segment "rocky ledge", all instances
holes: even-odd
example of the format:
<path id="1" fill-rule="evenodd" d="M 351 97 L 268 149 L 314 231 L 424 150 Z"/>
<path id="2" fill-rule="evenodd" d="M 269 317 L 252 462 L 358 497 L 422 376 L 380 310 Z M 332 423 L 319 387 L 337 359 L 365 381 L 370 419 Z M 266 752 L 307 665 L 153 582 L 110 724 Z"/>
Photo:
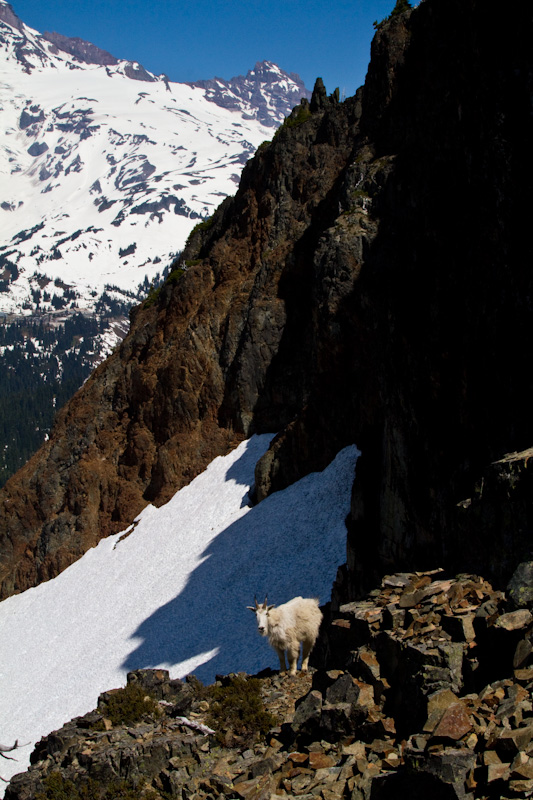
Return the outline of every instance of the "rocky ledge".
<path id="1" fill-rule="evenodd" d="M 179 798 L 183 800 L 267 800 L 296 796 L 304 800 L 383 800 L 387 798 L 477 798 L 521 798 L 533 795 L 532 612 L 519 604 L 527 599 L 532 565 L 521 565 L 506 593 L 496 591 L 481 577 L 466 574 L 447 579 L 441 571 L 391 574 L 365 599 L 344 605 L 329 619 L 317 651 L 324 665 L 291 678 L 268 670 L 253 678 L 244 675 L 220 677 L 213 687 L 203 687 L 196 679 L 170 680 L 166 670 L 142 670 L 128 674 L 128 687 L 139 690 L 143 706 L 135 719 L 120 722 L 115 704 L 124 689 L 101 694 L 97 710 L 73 720 L 37 743 L 28 772 L 15 776 L 6 790 L 6 800 L 106 798 Z"/>

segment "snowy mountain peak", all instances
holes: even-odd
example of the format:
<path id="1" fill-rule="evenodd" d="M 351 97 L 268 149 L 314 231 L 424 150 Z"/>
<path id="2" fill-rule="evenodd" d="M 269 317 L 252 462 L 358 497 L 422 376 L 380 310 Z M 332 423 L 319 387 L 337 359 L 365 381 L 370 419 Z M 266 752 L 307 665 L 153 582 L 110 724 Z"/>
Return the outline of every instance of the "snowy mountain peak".
<path id="1" fill-rule="evenodd" d="M 254 69 L 248 71 L 246 76 L 239 75 L 227 81 L 217 77 L 211 80 L 195 82 L 189 85 L 205 89 L 205 98 L 223 108 L 238 109 L 247 114 L 247 105 L 251 104 L 256 110 L 256 116 L 265 126 L 274 127 L 280 124 L 302 97 L 310 99 L 311 93 L 305 87 L 300 77 L 295 73 L 287 74 L 271 61 L 256 62 Z"/>
<path id="2" fill-rule="evenodd" d="M 20 31 L 22 31 L 23 27 L 23 23 L 22 22 L 15 13 L 12 7 L 9 3 L 0 0 L 0 21 L 3 22 Z"/>
<path id="3" fill-rule="evenodd" d="M 0 134 L 0 314 L 54 313 L 71 310 L 93 311 L 104 291 L 115 301 L 134 301 L 139 285 L 152 279 L 174 259 L 195 223 L 211 214 L 225 196 L 233 194 L 244 164 L 307 91 L 297 76 L 289 76 L 271 62 L 260 62 L 244 77 L 185 84 L 170 82 L 164 75 L 155 76 L 135 61 L 119 60 L 93 44 L 56 33 L 40 33 L 23 24 L 9 4 L 0 0 L 0 32 L 2 75 L 0 91 L 3 125 Z"/>
<path id="4" fill-rule="evenodd" d="M 24 24 L 15 13 L 11 5 L 0 0 L 0 41 L 7 51 L 7 57 L 23 71 L 30 74 L 36 69 L 57 68 L 62 64 L 67 64 L 70 69 L 77 69 L 84 65 L 93 65 L 109 67 L 119 67 L 119 72 L 134 80 L 152 81 L 165 80 L 164 76 L 157 77 L 136 63 L 118 59 L 108 52 L 78 37 L 68 37 L 56 32 L 46 32 L 42 34 Z M 128 74 L 127 64 L 131 66 Z"/>

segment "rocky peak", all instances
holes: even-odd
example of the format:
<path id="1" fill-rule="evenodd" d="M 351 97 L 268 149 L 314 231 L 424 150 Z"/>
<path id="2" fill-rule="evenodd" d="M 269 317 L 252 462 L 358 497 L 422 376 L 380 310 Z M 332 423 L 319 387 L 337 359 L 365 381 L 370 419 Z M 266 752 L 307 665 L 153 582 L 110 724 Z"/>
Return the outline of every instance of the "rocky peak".
<path id="1" fill-rule="evenodd" d="M 223 108 L 239 108 L 243 100 L 252 103 L 257 110 L 257 118 L 264 124 L 271 127 L 280 122 L 303 97 L 309 99 L 310 95 L 299 75 L 285 72 L 271 61 L 257 62 L 254 69 L 248 71 L 246 76 L 241 75 L 233 77 L 229 81 L 216 77 L 210 80 L 193 82 L 190 85 L 205 89 L 205 97 Z M 273 108 L 277 116 L 275 122 L 272 117 Z"/>
<path id="2" fill-rule="evenodd" d="M 106 65 L 117 65 L 119 60 L 106 51 L 89 42 L 85 41 L 78 37 L 67 37 L 55 32 L 44 32 L 42 35 L 44 39 L 55 45 L 58 49 L 71 55 L 81 62 L 89 64 Z"/>
<path id="3" fill-rule="evenodd" d="M 0 3 L 0 21 L 4 22 L 17 30 L 22 31 L 23 25 L 22 21 L 18 17 L 10 4 L 1 0 Z"/>

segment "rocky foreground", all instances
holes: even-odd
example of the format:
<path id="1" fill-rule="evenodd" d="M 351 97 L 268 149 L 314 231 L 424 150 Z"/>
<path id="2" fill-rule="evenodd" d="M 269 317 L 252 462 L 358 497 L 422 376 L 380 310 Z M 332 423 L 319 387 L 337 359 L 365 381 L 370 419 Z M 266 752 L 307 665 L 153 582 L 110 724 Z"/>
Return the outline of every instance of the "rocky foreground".
<path id="1" fill-rule="evenodd" d="M 141 697 L 140 707 L 120 689 L 101 694 L 97 710 L 73 720 L 37 744 L 29 771 L 14 777 L 6 790 L 6 800 L 106 798 L 179 798 L 183 800 L 274 800 L 278 797 L 298 797 L 304 800 L 381 800 L 385 798 L 521 798 L 533 795 L 532 614 L 529 609 L 529 567 L 521 566 L 504 594 L 479 577 L 468 574 L 446 579 L 442 571 L 390 574 L 367 599 L 343 605 L 327 624 L 316 653 L 325 666 L 293 677 L 266 671 L 253 678 L 243 675 L 221 676 L 214 687 L 204 687 L 195 679 L 171 680 L 165 670 L 145 670 L 129 673 L 127 690 Z"/>

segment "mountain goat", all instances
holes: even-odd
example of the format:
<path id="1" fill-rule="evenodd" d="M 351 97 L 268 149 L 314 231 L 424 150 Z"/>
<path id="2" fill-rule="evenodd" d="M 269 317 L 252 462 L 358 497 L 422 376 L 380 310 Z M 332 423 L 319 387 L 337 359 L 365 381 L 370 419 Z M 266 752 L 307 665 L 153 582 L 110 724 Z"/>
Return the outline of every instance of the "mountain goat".
<path id="1" fill-rule="evenodd" d="M 255 599 L 255 607 L 247 607 L 256 614 L 259 633 L 263 636 L 267 636 L 270 644 L 276 651 L 279 658 L 281 671 L 286 672 L 285 654 L 286 650 L 289 664 L 289 674 L 296 675 L 300 644 L 302 644 L 302 671 L 306 671 L 308 667 L 309 654 L 315 643 L 322 618 L 322 614 L 318 607 L 318 599 L 296 597 L 277 608 L 273 605 L 268 606 L 266 597 L 263 604 L 259 605 Z"/>

